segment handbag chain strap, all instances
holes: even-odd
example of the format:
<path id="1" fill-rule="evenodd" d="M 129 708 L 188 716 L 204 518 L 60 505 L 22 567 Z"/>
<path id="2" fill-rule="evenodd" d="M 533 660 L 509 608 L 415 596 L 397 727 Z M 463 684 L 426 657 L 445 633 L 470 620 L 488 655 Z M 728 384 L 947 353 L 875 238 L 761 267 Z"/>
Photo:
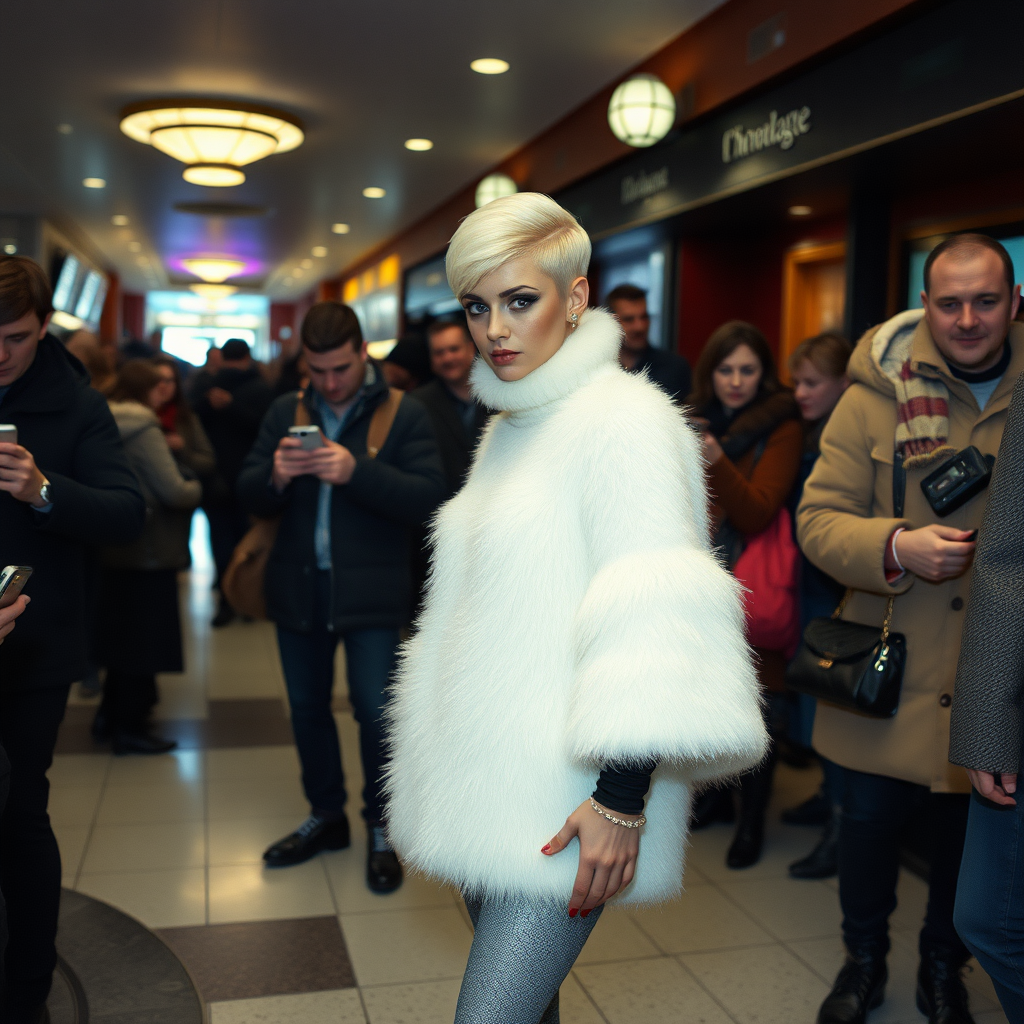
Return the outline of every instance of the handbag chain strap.
<path id="1" fill-rule="evenodd" d="M 893 491 L 893 514 L 895 518 L 903 518 L 906 486 L 906 476 L 903 453 L 897 450 L 894 454 L 892 487 Z M 886 610 L 882 625 L 881 639 L 884 645 L 888 640 L 896 595 L 890 595 L 887 602 Z M 840 620 L 850 597 L 853 593 L 853 588 L 848 588 L 838 606 L 831 617 L 834 622 Z"/>

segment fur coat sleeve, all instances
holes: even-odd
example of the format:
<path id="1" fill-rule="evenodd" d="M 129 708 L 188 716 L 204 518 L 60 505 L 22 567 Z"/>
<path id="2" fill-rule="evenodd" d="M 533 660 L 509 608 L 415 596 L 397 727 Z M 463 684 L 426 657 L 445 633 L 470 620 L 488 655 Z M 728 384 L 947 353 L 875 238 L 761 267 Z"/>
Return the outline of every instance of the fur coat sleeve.
<path id="1" fill-rule="evenodd" d="M 632 399 L 608 406 L 592 429 L 604 435 L 585 474 L 584 533 L 589 539 L 593 575 L 575 621 L 576 673 L 570 708 L 568 742 L 573 758 L 591 763 L 628 762 L 650 758 L 675 764 L 693 781 L 734 774 L 760 761 L 767 746 L 755 675 L 745 638 L 739 585 L 711 553 L 702 461 L 696 435 L 672 404 L 638 380 Z"/>

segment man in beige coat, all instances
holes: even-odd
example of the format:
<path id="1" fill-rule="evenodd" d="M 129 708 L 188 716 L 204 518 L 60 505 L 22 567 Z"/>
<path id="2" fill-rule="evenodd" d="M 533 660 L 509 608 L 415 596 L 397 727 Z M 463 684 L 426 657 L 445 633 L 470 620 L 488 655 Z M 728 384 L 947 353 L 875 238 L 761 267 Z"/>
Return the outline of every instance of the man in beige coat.
<path id="1" fill-rule="evenodd" d="M 1014 384 L 1024 367 L 1024 324 L 1012 323 L 1019 301 L 1012 264 L 1002 246 L 983 235 L 959 235 L 934 248 L 925 266 L 924 311 L 907 311 L 865 334 L 848 364 L 851 383 L 824 430 L 820 456 L 804 490 L 798 513 L 798 539 L 810 562 L 855 591 L 845 608 L 844 619 L 880 626 L 889 595 L 896 595 L 891 628 L 906 635 L 907 660 L 898 712 L 893 719 L 874 719 L 821 703 L 814 731 L 814 748 L 845 769 L 844 806 L 840 835 L 840 897 L 848 958 L 818 1015 L 819 1024 L 859 1024 L 884 998 L 889 917 L 896 905 L 900 832 L 912 814 L 923 813 L 930 855 L 930 899 L 921 937 L 917 1005 L 935 1024 L 968 1024 L 971 1020 L 959 971 L 969 955 L 953 928 L 952 913 L 967 816 L 969 785 L 966 773 L 948 762 L 950 711 L 975 532 L 981 523 L 988 494 L 985 490 L 942 519 L 936 515 L 921 489 L 921 481 L 955 453 L 974 444 L 986 456 L 997 452 Z M 894 451 L 906 460 L 905 516 L 893 516 Z"/>

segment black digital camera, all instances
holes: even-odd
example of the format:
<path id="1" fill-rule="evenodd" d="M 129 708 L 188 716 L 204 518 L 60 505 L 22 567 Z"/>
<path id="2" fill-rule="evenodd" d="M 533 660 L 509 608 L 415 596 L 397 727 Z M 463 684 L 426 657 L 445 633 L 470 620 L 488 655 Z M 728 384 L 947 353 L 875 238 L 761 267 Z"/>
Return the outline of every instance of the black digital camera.
<path id="1" fill-rule="evenodd" d="M 921 488 L 930 506 L 939 517 L 945 517 L 963 505 L 987 487 L 990 481 L 995 460 L 993 456 L 985 456 L 973 445 L 954 455 L 921 481 Z"/>

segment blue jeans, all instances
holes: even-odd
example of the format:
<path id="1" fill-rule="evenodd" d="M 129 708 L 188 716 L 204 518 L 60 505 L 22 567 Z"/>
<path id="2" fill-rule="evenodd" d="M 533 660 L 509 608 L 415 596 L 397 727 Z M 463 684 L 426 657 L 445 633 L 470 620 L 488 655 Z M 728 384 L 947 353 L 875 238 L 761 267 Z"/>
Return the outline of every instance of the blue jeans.
<path id="1" fill-rule="evenodd" d="M 364 817 L 372 824 L 383 822 L 385 814 L 381 780 L 386 753 L 383 714 L 400 638 L 398 628 L 359 629 L 340 634 L 326 627 L 329 591 L 322 578 L 318 582 L 313 631 L 306 634 L 278 627 L 278 643 L 290 706 L 292 726 L 302 769 L 302 786 L 314 814 L 333 818 L 342 815 L 347 799 L 339 739 L 332 709 L 335 652 L 339 641 L 344 640 L 350 698 L 360 734 L 360 750 L 364 776 Z"/>
<path id="2" fill-rule="evenodd" d="M 954 919 L 958 932 L 992 980 L 1007 1018 L 1013 1024 L 1024 1022 L 1024 801 L 1019 796 L 1016 807 L 1002 807 L 984 799 L 974 792 L 971 801 L 966 844 L 959 878 Z"/>
<path id="3" fill-rule="evenodd" d="M 567 911 L 569 892 L 562 901 L 522 896 L 465 895 L 465 900 L 475 932 L 457 1006 L 455 1024 L 559 1024 L 558 992 L 601 914 L 603 907 L 596 908 L 586 919 L 569 917 Z"/>
<path id="4" fill-rule="evenodd" d="M 888 919 L 897 906 L 896 887 L 899 873 L 901 832 L 913 818 L 925 829 L 930 865 L 929 895 L 926 916 L 919 943 L 922 954 L 935 951 L 951 962 L 965 962 L 969 955 L 953 925 L 953 908 L 966 828 L 969 798 L 964 794 L 931 793 L 926 787 L 888 777 L 847 769 L 843 770 L 844 784 L 839 843 L 839 883 L 844 942 L 851 951 L 869 950 L 883 955 L 889 950 Z"/>

